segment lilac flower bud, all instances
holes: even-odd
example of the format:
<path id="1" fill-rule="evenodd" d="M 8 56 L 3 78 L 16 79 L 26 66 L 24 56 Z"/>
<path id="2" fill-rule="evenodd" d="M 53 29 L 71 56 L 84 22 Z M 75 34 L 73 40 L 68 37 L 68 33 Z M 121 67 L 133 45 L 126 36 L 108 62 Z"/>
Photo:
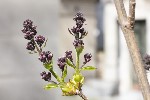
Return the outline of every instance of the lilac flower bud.
<path id="1" fill-rule="evenodd" d="M 86 53 L 84 56 L 85 61 L 84 64 L 85 64 L 90 61 L 92 57 L 91 53 Z"/>
<path id="2" fill-rule="evenodd" d="M 76 23 L 77 27 L 80 28 L 83 26 L 83 21 L 79 20 L 77 20 Z"/>
<path id="3" fill-rule="evenodd" d="M 81 20 L 83 24 L 85 20 L 86 21 L 84 17 L 83 19 L 83 14 L 79 12 L 78 12 L 75 17 L 75 18 L 72 19 L 76 21 L 79 20 Z"/>
<path id="4" fill-rule="evenodd" d="M 23 27 L 24 27 L 22 31 L 24 34 L 25 32 L 25 38 L 26 36 L 25 40 L 26 39 L 32 40 L 30 38 L 35 36 L 37 32 L 36 30 L 36 26 L 32 25 L 34 23 L 30 20 L 28 18 L 25 22 L 24 20 Z M 30 32 L 30 33 L 29 34 L 29 32 Z"/>
<path id="5" fill-rule="evenodd" d="M 53 57 L 53 54 L 49 51 L 45 51 L 47 52 L 43 51 L 40 55 L 39 60 L 44 63 L 50 63 Z"/>
<path id="6" fill-rule="evenodd" d="M 32 26 L 33 22 L 34 21 L 32 21 L 28 19 L 23 22 L 23 26 L 26 27 Z"/>
<path id="7" fill-rule="evenodd" d="M 24 36 L 25 39 L 30 40 L 34 38 L 35 34 L 34 32 L 27 31 Z"/>
<path id="8" fill-rule="evenodd" d="M 75 47 L 76 48 L 85 46 L 84 45 L 83 40 L 74 40 L 73 44 Z"/>
<path id="9" fill-rule="evenodd" d="M 66 54 L 65 53 L 66 58 L 67 58 L 71 61 L 73 61 L 72 52 L 73 51 L 67 51 L 65 52 Z"/>
<path id="10" fill-rule="evenodd" d="M 35 48 L 35 46 L 33 42 L 31 41 L 27 43 L 26 49 L 29 50 L 33 51 Z"/>
<path id="11" fill-rule="evenodd" d="M 150 70 L 150 55 L 146 54 L 143 59 L 145 69 L 148 70 Z"/>
<path id="12" fill-rule="evenodd" d="M 50 72 L 46 73 L 45 71 L 39 74 L 43 77 L 41 78 L 44 79 L 46 81 L 50 82 L 51 80 L 51 73 Z"/>
<path id="13" fill-rule="evenodd" d="M 60 57 L 59 59 L 58 57 L 58 61 L 57 65 L 58 65 L 61 70 L 62 68 L 62 72 L 63 71 L 66 64 L 66 57 Z"/>
<path id="14" fill-rule="evenodd" d="M 75 34 L 79 34 L 80 30 L 80 28 L 74 27 L 70 30 Z"/>
<path id="15" fill-rule="evenodd" d="M 76 40 L 81 39 L 83 39 L 88 33 L 84 30 L 86 29 L 82 28 L 83 24 L 85 20 L 85 18 L 83 18 L 83 14 L 79 12 L 79 14 L 78 12 L 73 20 L 77 21 L 76 22 L 76 26 L 75 26 L 70 30 L 69 28 L 68 30 L 70 33 L 71 35 L 72 33 L 73 37 L 74 35 Z"/>
<path id="16" fill-rule="evenodd" d="M 44 37 L 40 35 L 38 36 L 37 37 L 36 35 L 35 40 L 40 47 L 42 46 L 42 45 L 45 41 L 45 37 Z"/>

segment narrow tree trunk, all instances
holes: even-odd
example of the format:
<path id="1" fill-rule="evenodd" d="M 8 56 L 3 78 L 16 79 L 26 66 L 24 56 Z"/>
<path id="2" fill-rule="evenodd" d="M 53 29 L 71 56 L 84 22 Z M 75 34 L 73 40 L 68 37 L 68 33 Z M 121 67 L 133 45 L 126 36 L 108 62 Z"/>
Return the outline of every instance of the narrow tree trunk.
<path id="1" fill-rule="evenodd" d="M 114 0 L 118 16 L 119 23 L 124 34 L 125 39 L 130 53 L 130 55 L 132 59 L 136 73 L 136 75 L 138 79 L 140 85 L 144 100 L 150 100 L 150 89 L 148 81 L 146 75 L 146 71 L 144 70 L 144 66 L 143 61 L 140 54 L 135 37 L 134 29 L 135 17 L 135 4 L 136 4 L 135 0 L 129 0 L 129 16 L 127 16 L 124 6 L 123 0 Z"/>

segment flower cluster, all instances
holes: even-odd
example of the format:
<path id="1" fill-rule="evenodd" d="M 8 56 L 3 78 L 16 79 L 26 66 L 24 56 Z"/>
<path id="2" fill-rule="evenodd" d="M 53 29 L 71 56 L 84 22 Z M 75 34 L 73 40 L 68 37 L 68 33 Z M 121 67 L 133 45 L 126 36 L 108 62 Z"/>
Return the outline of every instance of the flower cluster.
<path id="1" fill-rule="evenodd" d="M 73 19 L 76 23 L 76 25 L 71 29 L 72 30 L 68 29 L 71 35 L 72 34 L 75 38 L 75 39 L 73 43 L 74 46 L 76 51 L 76 63 L 74 63 L 72 53 L 72 51 L 66 51 L 64 56 L 59 58 L 58 57 L 57 64 L 59 68 L 60 68 L 62 72 L 61 76 L 60 76 L 54 71 L 53 64 L 53 54 L 49 51 L 43 51 L 43 47 L 44 48 L 46 44 L 45 37 L 41 35 L 37 35 L 36 26 L 34 26 L 32 21 L 28 19 L 25 22 L 24 20 L 23 27 L 24 27 L 22 31 L 24 34 L 24 38 L 28 40 L 29 41 L 27 44 L 26 49 L 32 51 L 29 53 L 34 54 L 32 53 L 37 53 L 39 54 L 39 58 L 38 58 L 42 63 L 46 70 L 47 68 L 48 72 L 43 71 L 43 72 L 39 74 L 41 75 L 42 79 L 48 82 L 50 82 L 49 84 L 45 86 L 45 89 L 49 89 L 58 87 L 61 88 L 63 95 L 68 96 L 77 95 L 81 96 L 78 92 L 82 93 L 81 90 L 83 89 L 81 89 L 85 79 L 81 72 L 81 71 L 88 70 L 92 70 L 96 69 L 95 67 L 91 66 L 85 66 L 85 64 L 89 62 L 91 60 L 92 56 L 90 53 L 86 53 L 84 56 L 84 61 L 81 66 L 80 63 L 80 55 L 82 52 L 84 48 L 84 45 L 83 38 L 88 34 L 83 27 L 84 22 L 86 21 L 82 13 L 77 13 Z M 68 80 L 70 81 L 66 81 L 67 73 L 68 72 L 67 69 L 69 66 L 74 69 L 73 77 Z M 51 80 L 51 76 L 52 76 L 58 81 L 56 82 L 55 82 Z"/>
<path id="2" fill-rule="evenodd" d="M 73 44 L 75 47 L 76 48 L 83 48 L 84 46 L 83 40 L 74 40 Z"/>
<path id="3" fill-rule="evenodd" d="M 83 16 L 83 14 L 79 12 L 79 13 L 76 14 L 75 18 L 72 19 L 76 22 L 76 26 L 75 26 L 71 29 L 72 30 L 68 29 L 71 34 L 75 36 L 75 39 L 79 40 L 77 39 L 82 39 L 88 34 L 83 27 L 83 25 L 86 20 Z"/>
<path id="4" fill-rule="evenodd" d="M 51 80 L 51 73 L 50 72 L 46 73 L 45 71 L 41 73 L 40 74 L 43 80 L 44 79 L 46 81 L 50 82 Z"/>
<path id="5" fill-rule="evenodd" d="M 92 57 L 91 53 L 86 53 L 84 56 L 85 63 L 84 61 L 83 63 L 85 64 L 90 61 Z"/>
<path id="6" fill-rule="evenodd" d="M 82 40 L 88 33 L 87 32 L 83 27 L 83 25 L 86 20 L 85 18 L 84 18 L 82 13 L 78 12 L 75 16 L 76 17 L 72 19 L 76 22 L 76 26 L 72 26 L 74 27 L 70 30 L 69 28 L 68 30 L 70 33 L 71 34 L 75 37 L 75 41 L 74 39 L 73 45 L 76 47 L 74 48 L 83 48 L 84 46 L 83 40 Z"/>
<path id="7" fill-rule="evenodd" d="M 40 35 L 38 36 L 37 37 L 36 35 L 35 40 L 39 46 L 40 48 L 42 45 L 45 41 L 45 37 Z"/>
<path id="8" fill-rule="evenodd" d="M 33 51 L 35 48 L 34 42 L 31 40 L 31 41 L 27 43 L 26 49 L 29 50 Z"/>
<path id="9" fill-rule="evenodd" d="M 79 12 L 74 16 L 76 17 L 72 19 L 76 22 L 76 26 L 75 26 L 70 30 L 69 28 L 68 30 L 70 33 L 71 34 L 75 37 L 75 39 L 73 43 L 74 46 L 77 51 L 78 52 L 82 51 L 84 47 L 84 45 L 83 38 L 89 33 L 86 31 L 85 30 L 83 27 L 83 25 L 86 20 L 83 16 L 83 14 Z M 91 60 L 92 56 L 90 53 L 88 53 L 84 55 L 85 62 L 84 60 L 83 64 L 85 64 Z"/>
<path id="10" fill-rule="evenodd" d="M 40 55 L 39 60 L 44 63 L 51 63 L 52 57 L 53 59 L 53 54 L 49 51 L 44 51 L 40 53 Z"/>
<path id="11" fill-rule="evenodd" d="M 27 20 L 23 22 L 23 27 L 24 27 L 22 31 L 25 35 L 24 38 L 28 40 L 29 40 L 33 39 L 37 32 L 36 30 L 36 26 L 34 26 L 32 21 L 28 19 Z"/>
<path id="12" fill-rule="evenodd" d="M 65 54 L 66 58 L 67 58 L 72 62 L 73 62 L 72 51 L 66 51 Z"/>
<path id="13" fill-rule="evenodd" d="M 144 64 L 144 68 L 147 70 L 150 70 L 150 55 L 146 54 L 143 59 Z"/>
<path id="14" fill-rule="evenodd" d="M 29 50 L 34 51 L 36 46 L 36 42 L 40 48 L 45 41 L 45 37 L 41 36 L 42 35 L 36 36 L 37 33 L 35 24 L 34 26 L 33 23 L 31 20 L 28 19 L 26 20 L 23 22 L 23 25 L 24 29 L 23 27 L 22 31 L 24 34 L 24 38 L 28 40 L 29 40 L 31 41 L 27 43 L 26 49 Z"/>
<path id="15" fill-rule="evenodd" d="M 62 57 L 58 58 L 58 63 L 57 64 L 62 71 L 63 71 L 66 64 L 66 57 Z"/>
<path id="16" fill-rule="evenodd" d="M 66 64 L 67 59 L 68 59 L 72 62 L 73 62 L 72 53 L 72 51 L 67 51 L 66 50 L 65 55 L 66 56 L 58 58 L 58 63 L 57 64 L 62 71 L 63 71 Z"/>

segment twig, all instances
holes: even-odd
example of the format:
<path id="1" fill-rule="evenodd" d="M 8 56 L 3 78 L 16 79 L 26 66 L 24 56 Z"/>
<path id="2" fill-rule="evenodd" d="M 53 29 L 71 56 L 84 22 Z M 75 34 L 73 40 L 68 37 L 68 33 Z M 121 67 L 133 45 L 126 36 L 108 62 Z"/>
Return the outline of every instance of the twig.
<path id="1" fill-rule="evenodd" d="M 77 92 L 77 96 L 78 95 L 84 100 L 88 100 L 88 98 L 83 94 L 82 90 L 81 90 Z"/>
<path id="2" fill-rule="evenodd" d="M 129 3 L 129 15 L 128 19 L 129 23 L 129 28 L 133 29 L 134 28 L 135 18 L 135 4 L 136 6 L 135 0 L 130 0 Z"/>
<path id="3" fill-rule="evenodd" d="M 137 45 L 137 44 L 134 33 L 135 16 L 135 7 L 136 1 L 134 0 L 130 0 L 129 3 L 129 16 L 127 16 L 124 6 L 123 0 L 114 0 L 118 16 L 119 23 L 124 34 L 124 36 L 126 40 L 127 45 L 132 59 L 138 80 L 140 85 L 144 100 L 150 100 L 150 89 L 146 75 L 146 73 L 144 69 L 144 65 L 140 54 L 139 49 Z"/>

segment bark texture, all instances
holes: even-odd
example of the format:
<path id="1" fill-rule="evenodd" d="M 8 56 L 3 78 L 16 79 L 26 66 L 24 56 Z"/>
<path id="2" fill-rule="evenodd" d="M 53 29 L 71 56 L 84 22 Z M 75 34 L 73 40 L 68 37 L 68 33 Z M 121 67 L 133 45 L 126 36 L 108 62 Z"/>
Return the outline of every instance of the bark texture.
<path id="1" fill-rule="evenodd" d="M 146 70 L 145 72 L 143 61 L 139 51 L 139 48 L 138 48 L 136 40 L 134 31 L 135 17 L 135 9 L 136 1 L 134 0 L 129 0 L 129 12 L 128 16 L 127 16 L 123 1 L 124 0 L 114 0 L 114 1 L 116 8 L 118 16 L 118 20 L 122 30 L 124 34 L 125 39 L 130 53 L 136 73 L 143 96 L 144 100 L 150 100 L 150 89 L 148 81 L 146 75 Z"/>

